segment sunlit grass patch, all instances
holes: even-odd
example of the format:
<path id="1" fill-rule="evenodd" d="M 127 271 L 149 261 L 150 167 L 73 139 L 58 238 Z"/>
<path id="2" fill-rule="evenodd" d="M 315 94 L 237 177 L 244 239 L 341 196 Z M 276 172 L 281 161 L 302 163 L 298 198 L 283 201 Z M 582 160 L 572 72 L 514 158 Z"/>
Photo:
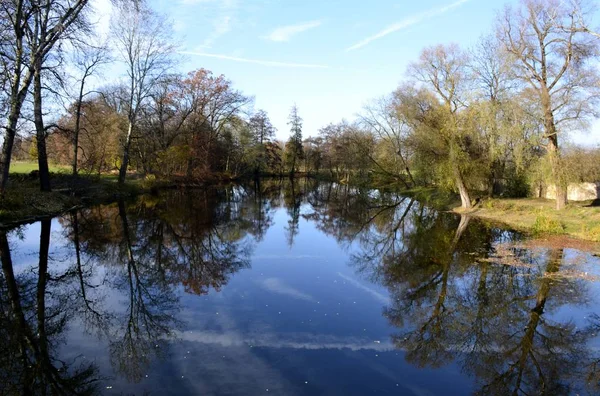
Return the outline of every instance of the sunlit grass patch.
<path id="1" fill-rule="evenodd" d="M 28 174 L 34 171 L 38 170 L 38 166 L 37 162 L 29 161 L 15 161 L 11 163 L 10 170 L 10 174 Z M 69 171 L 69 167 L 62 165 L 49 164 L 49 168 L 50 172 L 55 173 L 63 173 Z"/>
<path id="2" fill-rule="evenodd" d="M 565 234 L 589 241 L 600 241 L 600 207 L 591 206 L 589 202 L 571 202 L 561 211 L 555 209 L 555 201 L 537 198 L 505 199 L 495 198 L 484 200 L 476 209 L 472 211 L 472 215 L 508 225 L 513 228 L 534 234 Z"/>

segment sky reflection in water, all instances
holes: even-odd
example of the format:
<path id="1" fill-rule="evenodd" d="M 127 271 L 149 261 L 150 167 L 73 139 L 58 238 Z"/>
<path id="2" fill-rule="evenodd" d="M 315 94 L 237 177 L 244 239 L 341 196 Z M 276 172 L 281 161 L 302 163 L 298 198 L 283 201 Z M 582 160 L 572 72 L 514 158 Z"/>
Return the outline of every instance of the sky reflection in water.
<path id="1" fill-rule="evenodd" d="M 287 395 L 440 394 L 593 394 L 598 392 L 598 346 L 599 258 L 573 249 L 532 248 L 515 233 L 487 227 L 475 220 L 437 212 L 408 198 L 304 180 L 295 182 L 271 180 L 254 185 L 209 190 L 177 191 L 89 209 L 0 234 L 2 259 L 0 327 L 5 341 L 0 347 L 0 394 L 16 394 L 43 389 L 71 393 L 130 394 L 283 394 Z"/>

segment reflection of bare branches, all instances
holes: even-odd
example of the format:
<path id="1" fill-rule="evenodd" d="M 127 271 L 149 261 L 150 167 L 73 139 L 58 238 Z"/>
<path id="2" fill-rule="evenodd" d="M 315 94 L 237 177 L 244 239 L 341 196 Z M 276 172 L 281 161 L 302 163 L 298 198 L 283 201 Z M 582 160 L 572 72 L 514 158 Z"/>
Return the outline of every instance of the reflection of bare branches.
<path id="1" fill-rule="evenodd" d="M 389 288 L 391 305 L 384 309 L 384 314 L 399 331 L 391 338 L 396 345 L 406 351 L 406 359 L 420 366 L 438 367 L 457 359 L 465 370 L 475 376 L 482 394 L 526 394 L 539 393 L 558 394 L 571 393 L 578 386 L 583 386 L 581 362 L 591 361 L 588 372 L 595 374 L 595 368 L 600 366 L 585 347 L 594 333 L 589 328 L 579 329 L 568 320 L 558 321 L 552 319 L 544 312 L 566 303 L 585 303 L 586 286 L 579 283 L 592 278 L 563 260 L 562 249 L 531 249 L 523 244 L 513 242 L 519 235 L 487 228 L 478 222 L 470 222 L 466 215 L 458 219 L 453 216 L 432 211 L 418 205 L 414 209 L 402 204 L 388 212 L 377 207 L 375 215 L 366 217 L 367 224 L 353 228 L 354 224 L 337 221 L 360 236 L 360 251 L 352 256 L 352 264 L 359 272 Z M 570 261 L 579 261 L 570 254 Z"/>
<path id="2" fill-rule="evenodd" d="M 39 261 L 36 281 L 25 274 L 20 281 L 14 274 L 7 236 L 5 232 L 0 232 L 0 253 L 2 264 L 0 303 L 0 333 L 5 341 L 0 345 L 0 372 L 8 374 L 0 385 L 0 393 L 5 394 L 90 394 L 95 393 L 95 383 L 97 379 L 97 368 L 92 364 L 75 368 L 70 364 L 60 361 L 53 356 L 56 342 L 65 330 L 69 317 L 62 308 L 52 309 L 47 306 L 46 297 L 48 293 L 48 253 L 50 238 L 50 220 L 43 220 L 41 229 Z M 52 294 L 56 296 L 61 290 L 57 289 Z"/>
<path id="3" fill-rule="evenodd" d="M 72 227 L 72 238 L 75 250 L 76 265 L 75 269 L 79 283 L 79 287 L 78 291 L 81 297 L 83 303 L 82 316 L 83 321 L 89 329 L 96 329 L 99 334 L 107 334 L 111 317 L 108 313 L 101 312 L 100 306 L 102 302 L 101 298 L 93 299 L 89 296 L 88 289 L 94 290 L 100 285 L 91 283 L 87 280 L 94 276 L 93 269 L 84 264 L 82 260 L 78 214 L 75 212 L 70 215 L 70 219 Z"/>
<path id="4" fill-rule="evenodd" d="M 119 215 L 121 219 L 123 240 L 125 246 L 126 270 L 125 288 L 128 299 L 128 304 L 123 326 L 113 338 L 110 346 L 111 360 L 119 372 L 123 373 L 129 381 L 137 381 L 141 380 L 143 372 L 147 368 L 156 348 L 152 348 L 160 339 L 169 337 L 178 326 L 174 315 L 177 305 L 177 300 L 170 289 L 153 276 L 153 271 L 146 271 L 147 267 L 137 262 L 124 203 L 119 201 Z M 118 334 L 123 334 L 120 338 Z"/>

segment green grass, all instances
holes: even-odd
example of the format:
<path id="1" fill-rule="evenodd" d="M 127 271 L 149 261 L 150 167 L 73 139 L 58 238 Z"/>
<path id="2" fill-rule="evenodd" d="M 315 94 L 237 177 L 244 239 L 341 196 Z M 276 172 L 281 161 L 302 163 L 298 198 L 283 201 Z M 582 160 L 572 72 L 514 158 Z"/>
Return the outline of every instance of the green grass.
<path id="1" fill-rule="evenodd" d="M 556 201 L 536 198 L 525 198 L 521 199 L 490 199 L 482 202 L 481 206 L 470 212 L 475 216 L 506 224 L 516 229 L 527 231 L 537 234 L 541 233 L 552 234 L 563 234 L 590 241 L 600 241 L 600 207 L 590 206 L 591 202 L 587 201 L 581 202 L 570 202 L 565 209 L 559 211 L 554 208 Z"/>
<path id="2" fill-rule="evenodd" d="M 10 170 L 10 174 L 28 174 L 33 171 L 38 170 L 38 166 L 37 162 L 23 161 L 15 161 L 11 163 Z M 49 165 L 50 172 L 55 173 L 65 173 L 70 170 L 69 166 L 49 164 Z"/>

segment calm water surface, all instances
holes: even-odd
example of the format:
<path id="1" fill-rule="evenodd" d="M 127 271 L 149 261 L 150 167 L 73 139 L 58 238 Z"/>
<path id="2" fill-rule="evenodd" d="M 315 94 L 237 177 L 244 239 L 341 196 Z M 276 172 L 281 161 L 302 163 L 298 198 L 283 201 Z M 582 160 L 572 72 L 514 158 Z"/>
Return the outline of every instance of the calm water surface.
<path id="1" fill-rule="evenodd" d="M 487 226 L 475 220 L 434 211 L 409 198 L 339 185 L 269 180 L 253 185 L 207 190 L 175 191 L 107 206 L 96 207 L 0 233 L 1 268 L 0 285 L 0 394 L 63 393 L 182 395 L 301 395 L 598 394 L 600 373 L 600 286 L 600 258 L 575 249 L 535 246 L 512 232 Z"/>

